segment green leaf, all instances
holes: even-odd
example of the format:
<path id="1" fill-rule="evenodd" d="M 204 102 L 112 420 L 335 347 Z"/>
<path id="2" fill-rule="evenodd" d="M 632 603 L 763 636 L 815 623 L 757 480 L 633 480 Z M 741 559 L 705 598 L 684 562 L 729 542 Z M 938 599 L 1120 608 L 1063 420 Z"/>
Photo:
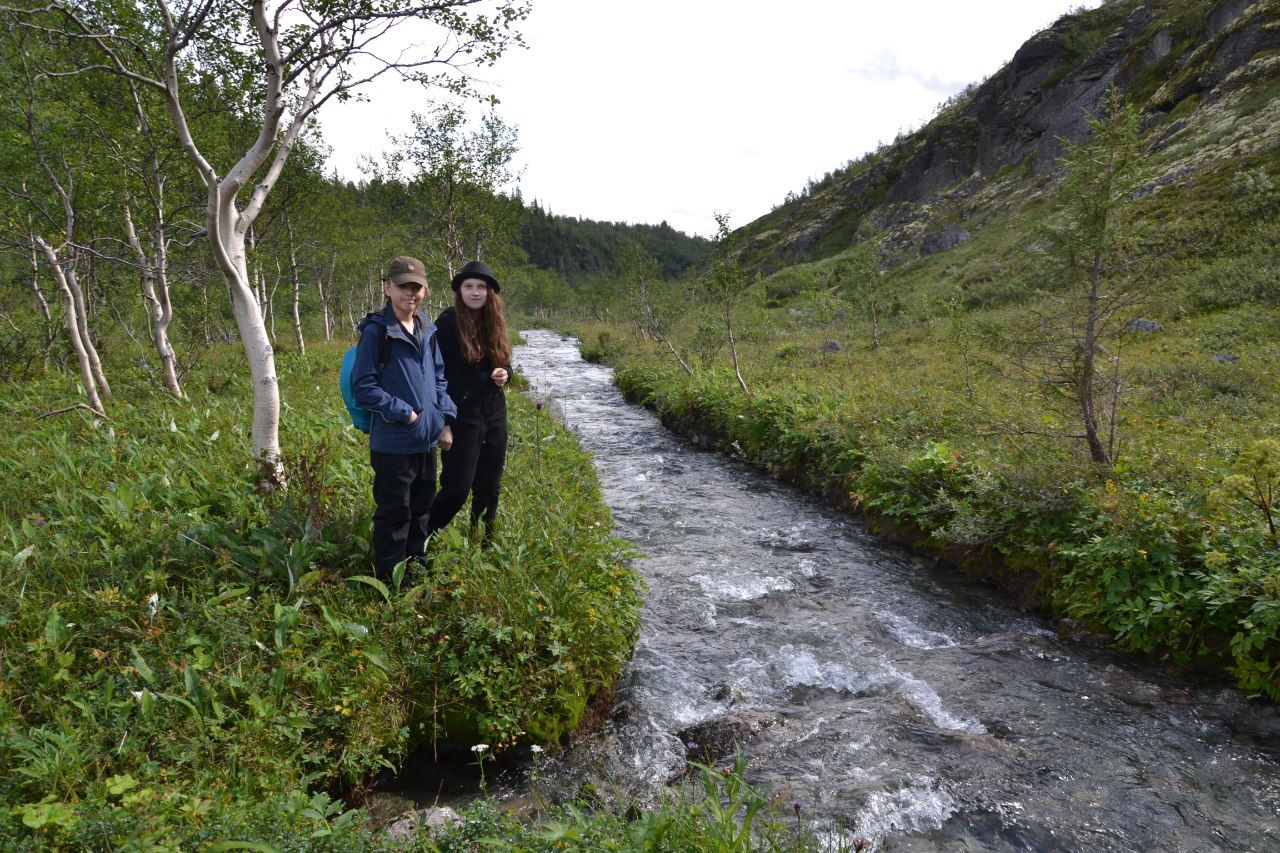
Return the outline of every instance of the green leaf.
<path id="1" fill-rule="evenodd" d="M 207 608 L 216 606 L 234 598 L 241 596 L 249 591 L 249 587 L 239 587 L 237 588 L 229 589 L 215 597 L 207 601 L 204 606 Z"/>
<path id="2" fill-rule="evenodd" d="M 390 673 L 391 665 L 388 656 L 381 648 L 375 646 L 362 649 L 362 653 L 374 664 L 386 672 Z"/>
<path id="3" fill-rule="evenodd" d="M 113 775 L 105 780 L 109 795 L 117 796 L 135 787 L 140 783 L 130 775 L 126 774 L 124 775 Z"/>
<path id="4" fill-rule="evenodd" d="M 389 602 L 391 598 L 390 592 L 384 582 L 374 577 L 363 575 L 349 577 L 348 581 L 362 583 L 371 587 L 378 591 L 382 596 L 385 601 Z M 397 565 L 397 569 L 402 568 Z"/>
<path id="5" fill-rule="evenodd" d="M 16 807 L 15 812 L 21 815 L 23 824 L 32 829 L 40 829 L 46 826 L 55 825 L 68 829 L 72 828 L 78 823 L 78 819 L 69 805 L 49 799 L 40 802 Z"/>
<path id="6" fill-rule="evenodd" d="M 35 545 L 29 545 L 14 555 L 12 559 L 13 565 L 15 569 L 20 569 L 29 557 L 35 552 Z"/>
<path id="7" fill-rule="evenodd" d="M 67 622 L 56 605 L 51 611 L 45 626 L 45 640 L 47 645 L 56 646 L 68 635 Z"/>
<path id="8" fill-rule="evenodd" d="M 235 851 L 239 850 L 256 851 L 260 853 L 280 853 L 280 848 L 260 842 L 237 840 L 220 840 L 204 848 L 205 853 L 223 853 L 223 851 Z"/>
<path id="9" fill-rule="evenodd" d="M 132 661 L 131 662 L 142 678 L 149 684 L 155 685 L 155 676 L 154 672 L 145 661 L 142 657 L 136 646 L 131 646 L 133 653 Z"/>

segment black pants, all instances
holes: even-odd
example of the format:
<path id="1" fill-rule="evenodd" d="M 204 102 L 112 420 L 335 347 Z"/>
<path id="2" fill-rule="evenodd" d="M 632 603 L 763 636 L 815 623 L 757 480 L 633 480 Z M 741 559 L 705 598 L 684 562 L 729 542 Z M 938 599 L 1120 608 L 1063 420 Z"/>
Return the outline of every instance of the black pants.
<path id="1" fill-rule="evenodd" d="M 505 401 L 500 397 L 490 406 L 460 411 L 453 428 L 453 447 L 443 454 L 439 492 L 433 501 L 427 526 L 429 534 L 448 525 L 461 508 L 470 493 L 472 499 L 471 520 L 473 525 L 483 518 L 487 529 L 492 527 L 496 514 L 507 443 L 507 423 Z"/>
<path id="2" fill-rule="evenodd" d="M 427 537 L 426 521 L 435 493 L 436 466 L 435 451 L 415 454 L 390 454 L 371 451 L 370 458 L 374 472 L 373 493 L 375 504 L 372 539 L 375 556 L 375 576 L 389 579 L 396 564 L 407 558 L 422 557 Z"/>

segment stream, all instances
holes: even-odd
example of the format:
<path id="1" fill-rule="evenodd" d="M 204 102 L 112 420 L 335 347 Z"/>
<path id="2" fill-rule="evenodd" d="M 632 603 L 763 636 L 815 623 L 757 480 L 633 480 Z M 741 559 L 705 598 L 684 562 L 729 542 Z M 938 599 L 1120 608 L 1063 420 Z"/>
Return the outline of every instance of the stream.
<path id="1" fill-rule="evenodd" d="M 591 452 L 618 531 L 645 555 L 635 563 L 648 585 L 641 634 L 609 721 L 590 738 L 538 766 L 529 787 L 552 799 L 576 794 L 587 783 L 645 802 L 685 772 L 685 761 L 727 725 L 747 732 L 748 779 L 767 786 L 833 847 L 863 839 L 899 850 L 1280 850 L 1280 715 L 1220 686 L 1206 687 L 1141 660 L 1060 636 L 1055 622 L 1008 606 L 999 594 L 867 534 L 855 517 L 777 482 L 745 463 L 703 451 L 665 430 L 653 413 L 624 401 L 611 382 L 612 369 L 583 362 L 573 339 L 537 329 L 526 332 L 515 358 L 537 396 L 548 401 Z"/>

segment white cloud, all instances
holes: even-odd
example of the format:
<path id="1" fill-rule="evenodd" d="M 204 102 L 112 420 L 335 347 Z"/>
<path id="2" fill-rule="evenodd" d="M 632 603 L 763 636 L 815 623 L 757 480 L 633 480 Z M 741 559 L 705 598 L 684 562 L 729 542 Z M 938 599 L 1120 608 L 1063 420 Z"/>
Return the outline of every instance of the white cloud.
<path id="1" fill-rule="evenodd" d="M 601 0 L 537 0 L 524 29 L 530 49 L 511 53 L 485 75 L 502 102 L 500 115 L 520 129 L 522 192 L 558 213 L 615 221 L 668 222 L 679 228 L 710 235 L 714 210 L 729 211 L 738 225 L 764 214 L 789 191 L 925 121 L 948 95 L 998 70 L 1023 41 L 1077 3 L 1066 0 L 906 0 L 896 3 L 796 0 L 786 5 L 756 0 L 647 0 L 641 4 Z M 369 104 L 333 104 L 321 121 L 334 152 L 331 162 L 345 176 L 358 177 L 358 156 L 387 148 L 386 132 L 405 133 L 409 109 L 421 109 L 423 94 L 404 84 L 386 81 L 370 92 Z"/>

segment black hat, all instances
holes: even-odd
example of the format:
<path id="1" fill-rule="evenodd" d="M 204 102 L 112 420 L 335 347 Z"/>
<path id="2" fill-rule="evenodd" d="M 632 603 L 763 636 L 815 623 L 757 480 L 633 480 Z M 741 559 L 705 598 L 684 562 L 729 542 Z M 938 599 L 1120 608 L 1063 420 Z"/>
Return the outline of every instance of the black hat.
<path id="1" fill-rule="evenodd" d="M 467 263 L 451 280 L 451 287 L 455 292 L 459 291 L 462 282 L 471 278 L 483 280 L 493 292 L 500 293 L 501 288 L 490 267 L 482 261 L 476 260 Z"/>

